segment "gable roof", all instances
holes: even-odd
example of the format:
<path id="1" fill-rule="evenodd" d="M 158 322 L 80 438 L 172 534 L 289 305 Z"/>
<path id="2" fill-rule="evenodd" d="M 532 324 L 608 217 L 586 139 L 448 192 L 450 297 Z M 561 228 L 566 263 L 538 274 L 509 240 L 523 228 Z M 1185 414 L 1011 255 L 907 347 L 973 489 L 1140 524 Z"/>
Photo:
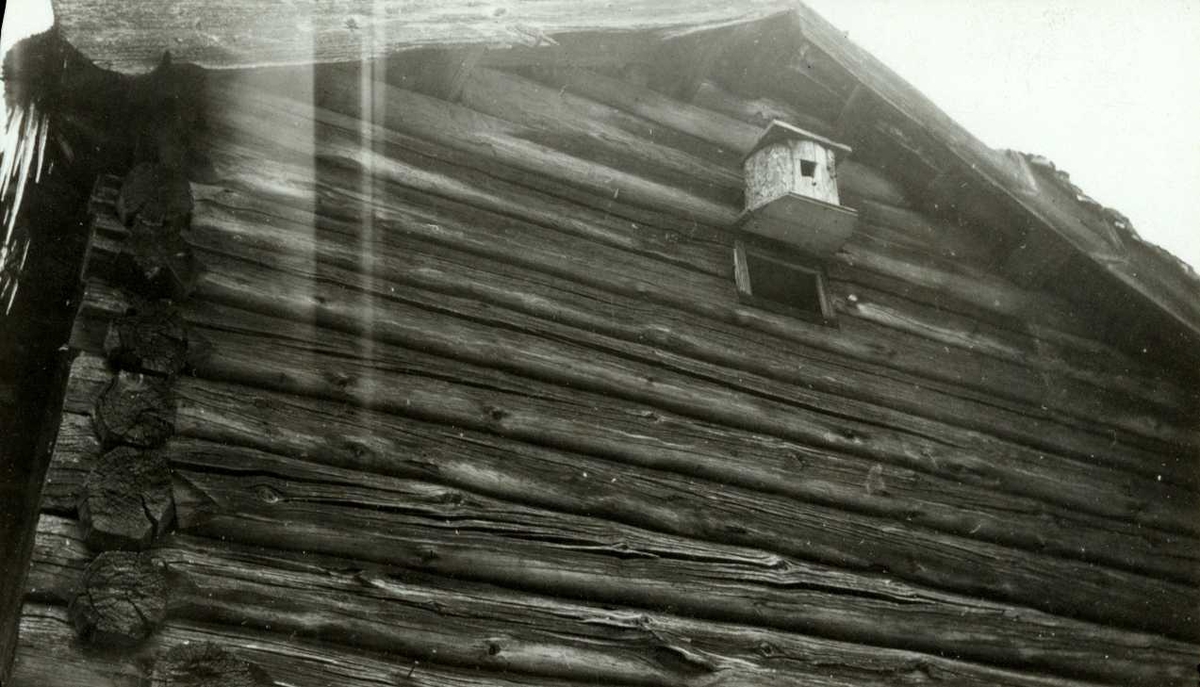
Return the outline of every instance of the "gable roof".
<path id="1" fill-rule="evenodd" d="M 345 4 L 311 3 L 306 7 L 278 0 L 255 4 L 251 13 L 241 0 L 202 3 L 192 0 L 98 4 L 91 0 L 56 0 L 55 10 L 63 36 L 98 65 L 126 72 L 148 71 L 168 48 L 177 60 L 217 68 L 361 60 L 404 50 L 437 47 L 486 49 L 493 64 L 650 62 L 658 65 L 658 88 L 685 100 L 724 51 L 743 51 L 742 64 L 759 74 L 744 86 L 748 89 L 776 88 L 775 94 L 804 101 L 814 90 L 836 104 L 826 114 L 836 125 L 835 137 L 860 151 L 882 146 L 905 161 L 900 181 L 931 212 L 993 233 L 1002 247 L 1000 267 L 1009 278 L 1028 288 L 1046 288 L 1068 298 L 1088 314 L 1109 340 L 1134 353 L 1168 356 L 1190 370 L 1200 358 L 1200 286 L 1191 270 L 1162 250 L 1140 240 L 1120 215 L 1097 205 L 1040 159 L 988 148 L 914 88 L 806 6 L 785 0 L 698 1 L 632 0 L 599 4 L 557 0 L 514 0 L 492 3 L 445 0 L 398 3 L 380 14 L 365 0 Z"/>

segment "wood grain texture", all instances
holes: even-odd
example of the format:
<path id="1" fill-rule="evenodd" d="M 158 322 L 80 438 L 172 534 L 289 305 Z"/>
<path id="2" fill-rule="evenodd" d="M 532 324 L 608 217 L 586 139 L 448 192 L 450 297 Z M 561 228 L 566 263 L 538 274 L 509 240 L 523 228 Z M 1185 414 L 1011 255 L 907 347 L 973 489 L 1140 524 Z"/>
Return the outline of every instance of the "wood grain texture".
<path id="1" fill-rule="evenodd" d="M 839 260 L 859 271 L 863 268 L 879 271 L 938 293 L 947 294 L 951 300 L 962 299 L 977 307 L 997 309 L 1010 315 L 1054 323 L 1055 319 L 1046 320 L 1047 316 L 1061 308 L 1057 305 L 1029 292 L 1024 292 L 978 268 L 968 269 L 921 260 L 914 264 L 868 245 L 855 244 L 838 256 Z M 413 182 L 414 174 L 398 161 L 412 159 L 410 154 L 398 150 L 385 161 L 377 156 L 359 160 L 364 169 L 404 184 L 418 183 L 437 194 L 454 193 L 456 197 L 464 197 L 452 190 L 456 182 L 436 182 L 429 177 Z M 920 339 L 910 339 L 888 351 L 886 364 L 893 367 L 906 365 L 905 355 L 910 352 L 925 351 L 929 358 L 918 367 L 925 374 L 941 372 L 944 345 L 922 346 Z M 297 151 L 311 149 L 312 140 L 296 140 L 294 136 L 276 131 L 258 131 L 250 120 L 235 117 L 230 123 L 243 136 L 249 134 L 269 137 L 284 146 Z M 329 151 L 343 158 L 359 157 L 348 141 L 345 146 L 331 142 L 345 136 L 336 133 L 339 127 L 344 131 L 350 130 L 350 120 L 336 125 L 337 117 L 329 113 L 318 113 L 319 118 L 334 125 L 332 129 L 321 125 L 323 146 L 329 146 Z M 276 100 L 271 102 L 271 108 L 286 108 L 295 119 L 297 131 L 314 125 L 305 120 L 313 115 L 297 105 Z M 846 353 L 844 335 L 830 337 L 801 328 L 791 328 L 798 334 L 804 334 L 809 343 L 815 339 Z M 232 171 L 227 167 L 228 172 L 236 176 L 240 184 L 252 184 L 257 193 L 270 192 L 279 184 L 267 185 L 262 178 L 256 183 L 245 176 L 250 172 Z M 994 367 L 976 373 L 995 379 L 1011 378 L 1014 368 Z M 694 308 L 708 306 L 716 299 L 693 296 L 684 299 L 685 307 Z M 389 192 L 373 187 L 368 195 L 354 194 L 358 202 L 377 203 L 376 198 Z M 758 324 L 759 315 L 747 319 L 748 312 L 739 312 L 734 319 L 742 326 Z M 1016 391 L 1030 384 L 1013 381 L 994 386 L 990 391 L 1010 389 Z M 237 107 L 247 108 L 248 103 L 261 99 L 261 94 L 244 93 Z M 312 184 L 312 172 L 306 172 L 301 168 L 297 173 L 301 176 L 291 183 Z M 879 333 L 873 332 L 868 336 L 876 348 L 881 338 Z M 393 133 L 380 131 L 381 140 L 392 141 Z M 1035 397 L 1043 383 L 1039 380 L 1032 379 Z M 322 210 L 326 213 L 335 212 L 327 198 Z M 1080 394 L 1081 401 L 1098 393 L 1094 390 Z M 784 323 L 787 318 L 775 318 L 771 328 Z M 728 256 L 718 256 L 726 265 L 722 272 L 727 272 Z M 361 209 L 354 209 L 352 216 L 362 218 Z M 1021 364 L 1038 363 L 1037 358 L 1027 359 Z M 1124 405 L 1123 397 L 1115 402 L 1116 408 Z M 215 113 L 214 117 L 221 118 L 229 113 Z M 680 274 L 683 279 L 681 285 L 692 279 Z M 407 148 L 411 141 L 405 140 L 402 144 Z M 1083 416 L 1090 417 L 1094 413 L 1090 410 Z M 957 373 L 962 374 L 961 368 L 953 368 Z M 1036 405 L 1045 405 L 1039 398 Z M 1153 389 L 1160 383 L 1155 379 Z M 488 172 L 496 173 L 493 166 Z M 306 174 L 309 182 L 302 181 Z"/>
<path id="2" fill-rule="evenodd" d="M 952 370 L 959 375 L 978 371 L 1004 382 L 987 384 L 985 394 L 975 394 L 975 400 L 990 407 L 984 412 L 969 412 L 940 393 L 922 393 L 912 384 L 894 385 L 876 395 L 868 390 L 887 385 L 893 371 L 878 367 L 859 375 L 845 367 L 845 359 L 831 358 L 832 368 L 821 364 L 818 354 L 805 352 L 803 367 L 787 351 L 796 347 L 780 341 L 776 346 L 749 338 L 738 325 L 709 322 L 700 330 L 675 308 L 713 312 L 730 307 L 728 282 L 676 271 L 669 280 L 646 284 L 645 273 L 665 274 L 665 266 L 594 248 L 584 249 L 533 227 L 515 228 L 502 220 L 468 212 L 457 217 L 444 212 L 445 202 L 414 198 L 403 205 L 388 203 L 389 210 L 372 212 L 369 226 L 390 228 L 371 237 L 376 257 L 361 258 L 354 225 L 320 219 L 325 244 L 313 244 L 304 225 L 318 221 L 225 189 L 206 203 L 196 222 L 197 238 L 217 251 L 229 244 L 262 248 L 249 259 L 280 260 L 289 253 L 302 265 L 315 257 L 318 263 L 356 271 L 367 259 L 376 278 L 485 299 L 495 304 L 606 333 L 651 343 L 714 362 L 889 405 L 900 403 L 906 410 L 964 424 L 1085 457 L 1119 455 L 1127 466 L 1150 475 L 1174 474 L 1188 484 L 1194 473 L 1186 466 L 1171 471 L 1169 461 L 1147 453 L 1113 453 L 1110 428 L 1092 425 L 1098 437 L 1044 423 L 1048 393 L 1044 379 L 1024 368 L 1036 344 L 1026 339 L 1022 351 L 991 340 L 971 322 L 938 323 L 923 333 L 928 337 L 935 326 L 947 330 L 934 344 L 926 343 L 928 361 L 922 369 L 948 371 L 955 364 L 944 344 L 977 350 L 959 355 L 962 365 Z M 1172 430 L 1159 419 L 1135 412 L 1125 396 L 1055 378 L 1055 410 L 1167 440 L 1165 455 L 1171 455 L 1170 442 L 1195 443 L 1194 432 Z M 454 266 L 439 262 L 437 273 L 411 263 L 429 249 L 397 240 L 397 231 L 489 255 L 481 267 L 470 264 L 480 258 L 458 257 Z M 886 335 L 883 328 L 846 324 L 846 330 L 834 334 L 793 325 L 793 330 L 846 346 L 851 337 L 861 342 L 863 351 Z M 567 281 L 528 273 L 489 261 L 507 258 L 567 277 Z M 1038 404 L 1013 407 L 1013 411 L 995 410 L 994 392 L 1006 392 Z M 653 332 L 623 324 L 631 319 L 612 317 L 619 304 L 636 312 L 635 320 L 654 320 Z M 583 279 L 602 287 L 601 292 L 584 289 L 590 297 L 574 303 Z M 844 301 L 844 311 L 870 313 L 869 304 Z M 976 351 L 1000 350 L 1009 360 L 980 359 Z M 921 330 L 904 317 L 881 320 L 890 328 L 897 319 L 909 330 Z M 504 246 L 487 239 L 496 230 L 509 232 Z M 487 287 L 503 273 L 511 274 L 500 291 Z M 645 302 L 661 293 L 667 302 L 661 306 Z M 256 220 L 265 214 L 274 217 L 275 228 Z M 720 319 L 738 321 L 737 313 L 717 314 Z M 1102 385 L 1109 377 L 1092 374 L 1090 380 Z M 892 350 L 874 360 L 896 360 Z M 556 293 L 531 284 L 558 285 Z M 474 272 L 457 276 L 447 270 Z M 965 393 L 950 391 L 961 400 Z"/>
<path id="3" fill-rule="evenodd" d="M 512 548 L 480 546 L 476 528 L 465 519 L 442 525 L 445 535 L 419 535 L 425 528 L 389 530 L 379 521 L 360 531 L 403 540 L 417 533 L 418 547 L 398 542 L 371 550 L 406 561 L 396 568 L 391 561 L 351 560 L 314 552 L 346 548 L 335 506 L 327 504 L 324 525 L 301 515 L 285 537 L 289 545 L 317 545 L 305 555 L 176 534 L 154 554 L 167 566 L 174 584 L 167 624 L 198 620 L 241 630 L 287 633 L 300 642 L 318 637 L 333 646 L 388 652 L 402 665 L 411 661 L 632 684 L 706 684 L 717 675 L 761 685 L 776 681 L 842 679 L 894 685 L 895 675 L 871 675 L 885 666 L 898 673 L 905 663 L 925 664 L 908 679 L 967 684 L 1076 684 L 1073 679 L 1029 675 L 900 648 L 887 648 L 787 631 L 740 622 L 737 617 L 698 619 L 678 612 L 699 607 L 695 596 L 682 608 L 664 612 L 658 603 L 628 605 L 648 597 L 686 601 L 693 583 L 682 582 L 683 593 L 639 573 L 639 560 L 657 568 L 687 569 L 687 563 L 658 557 L 639 559 L 630 548 L 618 566 L 630 568 L 626 586 L 605 583 L 613 576 L 596 574 L 588 561 L 605 558 L 574 541 L 553 538 L 538 548 L 514 539 Z M 1069 666 L 1130 684 L 1179 684 L 1190 677 L 1189 646 L 1091 628 L 1097 642 L 1110 641 L 1108 660 L 1084 662 L 1090 651 L 1068 641 L 1046 640 L 1015 664 L 1023 670 L 1049 659 L 1059 671 Z M 75 563 L 71 545 L 74 525 L 70 520 L 47 520 L 35 572 L 47 590 L 68 582 Z M 1039 621 L 1036 613 L 1015 618 L 1006 613 L 979 627 L 978 648 L 989 631 L 1015 636 L 1018 623 Z M 285 510 L 291 495 L 262 483 L 247 495 L 262 504 L 272 500 Z M 735 608 L 717 582 L 705 582 L 702 574 L 694 584 L 714 597 L 719 608 Z M 240 524 L 242 542 L 271 530 L 268 521 L 258 517 Z M 889 611 L 904 626 L 930 616 L 918 608 L 926 603 L 911 599 L 907 622 Z M 887 609 L 888 602 L 848 599 L 846 605 Z M 798 582 L 787 586 L 789 595 L 821 595 Z M 773 576 L 800 577 L 804 567 L 775 568 Z M 996 656 L 1013 655 L 1009 639 L 991 645 Z M 533 548 L 542 552 L 527 564 L 512 553 Z M 371 518 L 372 508 L 350 507 L 348 516 Z M 764 606 L 768 617 L 784 618 L 783 608 Z M 425 492 L 435 505 L 447 492 L 438 489 Z M 541 559 L 554 550 L 562 551 L 548 567 Z M 629 598 L 605 603 L 628 586 Z M 355 497 L 373 501 L 370 490 L 356 490 Z M 434 573 L 458 568 L 453 578 Z M 481 575 L 502 585 L 477 583 Z M 814 659 L 825 667 L 814 676 Z M 209 520 L 219 531 L 221 516 Z M 971 610 L 955 608 L 950 616 Z"/>
<path id="4" fill-rule="evenodd" d="M 20 616 L 21 643 L 12 678 L 12 687 L 144 687 L 151 678 L 156 664 L 171 652 L 209 643 L 232 649 L 236 657 L 259 666 L 279 684 L 313 687 L 336 685 L 376 687 L 407 683 L 427 687 L 478 687 L 484 679 L 488 685 L 507 687 L 530 685 L 537 687 L 581 687 L 581 683 L 496 672 L 481 677 L 477 670 L 453 668 L 385 654 L 377 654 L 349 647 L 288 637 L 266 631 L 169 619 L 153 636 L 132 652 L 99 654 L 83 650 L 74 639 L 63 607 L 30 602 L 26 603 Z"/>
<path id="5" fill-rule="evenodd" d="M 261 272 L 253 284 L 245 282 L 248 275 L 237 260 L 219 269 L 220 256 L 206 253 L 206 258 L 213 261 L 213 278 L 204 286 L 212 297 L 271 313 L 284 314 L 299 321 L 306 321 L 320 313 L 327 325 L 360 332 L 365 322 L 371 322 L 375 337 L 394 336 L 384 332 L 385 320 L 374 316 L 365 320 L 363 309 L 380 296 L 392 301 L 394 296 L 386 282 L 364 284 L 360 286 L 376 292 L 377 296 L 364 295 L 358 296 L 336 290 L 310 286 L 308 282 L 300 280 L 288 285 L 288 278 L 278 272 Z M 970 452 L 1008 456 L 1002 463 L 1011 463 L 1015 455 L 1027 455 L 1031 465 L 1046 465 L 1041 456 L 1006 443 L 998 443 L 984 435 L 957 429 L 941 423 L 931 423 L 890 411 L 879 405 L 861 406 L 842 398 L 824 395 L 813 396 L 810 392 L 791 386 L 773 391 L 767 396 L 788 403 L 800 402 L 804 407 L 824 413 L 838 407 L 840 413 L 862 418 L 853 431 L 850 424 L 821 414 L 811 414 L 805 422 L 812 422 L 813 431 L 790 435 L 805 441 L 816 441 L 818 445 L 852 451 L 860 449 L 866 436 L 885 444 L 892 440 L 883 436 L 900 437 L 908 435 L 915 426 L 922 426 L 921 436 L 955 436 L 959 447 L 973 447 Z M 521 370 L 526 374 L 593 390 L 610 389 L 601 379 L 612 379 L 610 371 L 594 377 L 588 369 L 574 365 L 569 368 L 548 366 L 531 358 L 532 368 L 513 361 L 514 353 L 496 351 L 494 346 L 489 347 L 490 352 L 468 353 L 469 349 L 453 342 L 459 328 L 447 330 L 451 321 L 432 313 L 424 313 L 419 309 L 404 317 L 416 319 L 387 320 L 387 327 L 400 326 L 395 332 L 408 345 L 428 350 L 437 350 L 450 357 L 469 355 L 471 359 L 488 366 L 500 365 L 508 368 Z M 461 329 L 464 340 L 484 340 L 498 336 L 503 342 L 513 338 L 514 348 L 524 350 L 532 345 L 546 361 L 552 359 L 566 351 L 548 341 L 539 342 L 526 336 L 501 330 L 488 334 L 471 334 Z M 1092 466 L 1077 465 L 1070 461 L 1056 461 L 1054 470 L 1065 470 L 1074 476 L 1062 480 L 1076 484 L 1093 484 L 1103 491 L 1106 478 Z M 758 403 L 747 397 L 726 408 L 713 399 L 733 398 L 729 389 L 715 390 L 710 381 L 702 388 L 713 388 L 716 395 L 707 401 L 700 400 L 700 404 L 723 409 L 718 411 L 722 417 L 732 417 L 730 408 L 746 407 L 745 403 Z M 1094 513 L 1096 508 L 1105 508 L 1104 512 L 1123 518 L 1143 507 L 1132 505 L 1138 502 L 1123 498 L 1121 502 L 1133 510 L 1113 511 L 1110 503 L 1098 504 L 1087 498 L 1081 498 L 1075 505 Z M 926 445 L 925 452 L 953 464 L 960 463 L 961 457 L 951 458 L 945 449 L 914 434 L 900 441 L 899 447 L 913 440 Z M 471 317 L 495 318 L 497 311 L 481 312 L 470 301 L 459 299 L 448 301 L 445 296 L 439 296 L 429 303 L 436 308 L 443 307 L 435 304 L 454 302 L 477 313 Z M 674 407 L 654 391 L 648 396 L 633 392 L 634 387 L 619 386 L 611 387 L 611 392 L 628 398 L 632 392 L 637 399 L 658 398 L 657 405 L 664 408 Z M 1175 507 L 1153 502 L 1162 500 L 1155 495 L 1167 485 L 1151 476 L 1152 488 L 1145 493 L 1150 509 Z M 683 365 L 684 359 L 664 356 L 659 348 L 654 351 L 642 350 L 641 357 L 660 365 L 664 362 Z M 286 255 L 274 247 L 269 250 L 256 253 L 251 259 L 278 263 Z M 746 427 L 762 428 L 767 421 L 758 413 L 745 415 L 739 421 Z M 1063 491 L 1057 484 L 1035 493 L 1054 494 L 1051 499 L 1057 501 L 1063 498 Z M 312 269 L 306 259 L 289 260 L 290 269 Z M 761 396 L 764 386 L 771 388 L 770 382 L 759 380 L 754 384 L 755 396 Z M 542 323 L 521 319 L 522 328 L 545 328 Z M 713 381 L 740 386 L 745 384 L 726 376 Z M 678 392 L 682 394 L 691 383 L 679 378 Z M 917 449 L 899 449 L 897 455 L 912 456 Z M 799 418 L 793 417 L 786 420 L 780 414 L 780 420 L 794 427 Z M 705 367 L 704 374 L 710 378 L 720 370 Z M 343 274 L 347 284 L 354 284 L 359 278 Z M 621 364 L 614 360 L 603 364 L 619 370 Z M 1019 479 L 1022 484 L 1032 485 L 1027 474 Z M 1132 477 L 1123 477 L 1108 485 L 1125 483 Z M 423 332 L 418 322 L 431 319 Z M 680 371 L 692 377 L 691 368 L 684 366 Z M 245 239 L 233 243 L 245 246 L 249 250 L 249 243 Z M 638 347 L 620 344 L 627 351 L 635 351 Z M 589 346 L 596 341 L 594 337 L 581 342 Z M 880 422 L 889 419 L 882 423 L 894 430 L 880 430 Z M 564 330 L 555 336 L 575 336 Z M 229 276 L 216 278 L 217 269 Z M 327 263 L 330 273 L 337 268 L 331 263 Z M 1191 516 L 1183 516 L 1179 522 L 1190 520 Z M 994 475 L 995 467 L 984 469 Z M 381 250 L 378 255 L 381 260 L 386 254 Z M 661 376 L 656 372 L 650 375 L 656 379 Z M 444 331 L 443 335 L 432 334 L 438 330 Z M 526 354 L 515 354 L 517 358 L 524 358 Z M 1187 472 L 1183 471 L 1179 474 L 1186 478 Z M 703 400 L 704 393 L 697 396 Z M 593 357 L 590 353 L 582 357 Z"/>
<path id="6" fill-rule="evenodd" d="M 711 540 L 721 538 L 854 568 L 877 569 L 880 565 L 901 577 L 927 584 L 1009 599 L 1039 607 L 1066 613 L 1140 626 L 1150 617 L 1166 632 L 1188 632 L 1185 616 L 1191 592 L 1147 579 L 1145 594 L 1118 602 L 1110 588 L 1138 588 L 1138 578 L 1048 559 L 1035 559 L 976 543 L 966 548 L 893 522 L 885 526 L 831 510 L 829 519 L 822 517 L 823 510 L 730 487 L 701 497 L 695 534 Z M 223 335 L 205 329 L 214 344 L 215 355 L 197 367 L 201 375 L 237 380 L 250 385 L 378 409 L 501 434 L 534 443 L 615 456 L 630 455 L 631 438 L 648 433 L 637 426 L 622 427 L 637 408 L 610 414 L 600 429 L 579 420 L 580 415 L 594 417 L 612 403 L 600 397 L 557 393 L 551 388 L 469 367 L 426 359 L 420 366 L 433 365 L 429 372 L 415 375 L 419 353 L 398 350 L 394 363 L 362 365 L 348 357 L 362 355 L 352 337 L 345 340 L 343 352 L 332 358 L 304 343 L 314 338 L 301 330 L 274 345 L 268 338 Z M 613 496 L 613 500 L 594 503 L 590 508 L 617 518 L 652 518 L 655 527 L 678 532 L 680 514 L 663 519 L 655 510 L 630 513 L 628 498 Z M 711 519 L 714 507 L 730 497 L 732 510 L 724 521 L 747 523 L 730 531 Z M 287 330 L 281 323 L 266 324 L 263 318 L 246 318 L 249 329 L 264 325 L 275 337 Z M 1155 614 L 1138 613 L 1136 621 L 1126 610 L 1130 604 L 1159 604 Z M 987 581 L 978 571 L 994 569 L 994 560 L 1006 560 L 1004 575 Z M 652 386 L 661 390 L 678 386 L 659 372 Z M 459 342 L 474 338 L 464 332 L 450 332 L 442 321 L 441 332 Z M 386 370 L 401 362 L 411 371 L 401 375 Z M 415 329 L 423 329 L 413 314 L 400 318 Z M 911 554 L 914 541 L 925 541 L 920 558 Z M 318 337 L 327 348 L 340 338 L 331 334 Z M 605 365 L 604 375 L 624 375 L 620 367 Z M 1091 575 L 1104 590 L 1103 596 L 1084 581 Z M 478 387 L 486 377 L 493 377 L 494 392 Z M 768 502 L 775 513 L 756 526 Z M 213 318 L 231 327 L 231 312 Z M 848 540 L 862 543 L 861 552 L 845 548 Z M 1062 574 L 1071 591 L 1050 580 Z M 890 534 L 897 527 L 905 533 L 893 541 Z M 648 460 L 634 455 L 624 459 L 636 463 Z M 852 527 L 853 534 L 834 535 L 845 527 Z M 1161 595 L 1169 592 L 1180 597 L 1172 602 Z M 384 319 L 381 312 L 372 318 L 378 327 Z M 665 429 L 660 425 L 649 433 L 661 436 Z M 1101 604 L 1101 598 L 1113 599 L 1112 608 Z M 413 347 L 440 346 L 429 340 Z M 384 354 L 382 344 L 374 345 L 375 355 Z M 1055 592 L 1033 591 L 1047 584 Z M 655 410 L 650 418 L 672 416 Z M 1156 613 L 1180 613 L 1176 619 Z M 648 503 L 662 503 L 662 497 L 653 497 Z M 535 355 L 551 363 L 544 351 Z M 489 348 L 493 359 L 501 349 Z"/>

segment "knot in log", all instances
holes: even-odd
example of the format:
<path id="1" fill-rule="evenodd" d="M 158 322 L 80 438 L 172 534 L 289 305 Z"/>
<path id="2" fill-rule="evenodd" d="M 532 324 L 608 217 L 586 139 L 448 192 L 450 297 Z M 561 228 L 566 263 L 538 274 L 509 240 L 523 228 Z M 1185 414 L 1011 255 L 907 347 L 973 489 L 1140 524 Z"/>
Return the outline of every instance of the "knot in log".
<path id="1" fill-rule="evenodd" d="M 149 687 L 257 687 L 275 684 L 269 675 L 258 665 L 242 659 L 231 652 L 211 642 L 175 646 L 158 658 L 150 675 Z"/>
<path id="2" fill-rule="evenodd" d="M 166 617 L 168 585 L 163 567 L 147 553 L 112 551 L 102 553 L 86 568 L 77 594 L 69 606 L 69 614 L 77 634 L 82 641 L 101 647 L 133 647 L 148 637 Z"/>
<path id="3" fill-rule="evenodd" d="M 101 456 L 82 485 L 78 506 L 86 544 L 94 550 L 141 550 L 149 547 L 156 538 L 164 535 L 175 518 L 169 466 L 160 455 L 121 446 Z"/>

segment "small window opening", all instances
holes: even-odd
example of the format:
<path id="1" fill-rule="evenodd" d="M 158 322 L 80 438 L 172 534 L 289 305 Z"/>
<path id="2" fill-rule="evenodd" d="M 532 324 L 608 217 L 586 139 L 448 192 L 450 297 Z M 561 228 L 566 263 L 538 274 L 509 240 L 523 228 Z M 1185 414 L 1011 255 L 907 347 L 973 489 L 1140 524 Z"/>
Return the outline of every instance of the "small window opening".
<path id="1" fill-rule="evenodd" d="M 742 301 L 769 310 L 828 325 L 833 325 L 833 312 L 827 295 L 824 270 L 785 245 L 763 242 L 751 243 L 740 239 L 735 246 L 735 274 L 739 295 Z"/>
<path id="2" fill-rule="evenodd" d="M 811 178 L 815 177 L 816 166 L 816 162 L 812 160 L 800 159 L 801 175 L 807 178 Z"/>

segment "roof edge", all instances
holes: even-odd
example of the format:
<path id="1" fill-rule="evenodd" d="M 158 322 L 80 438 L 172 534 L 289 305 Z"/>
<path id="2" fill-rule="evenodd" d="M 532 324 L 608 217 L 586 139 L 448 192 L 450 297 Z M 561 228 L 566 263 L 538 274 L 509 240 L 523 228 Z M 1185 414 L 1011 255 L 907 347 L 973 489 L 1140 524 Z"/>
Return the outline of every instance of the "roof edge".
<path id="1" fill-rule="evenodd" d="M 1110 242 L 1097 224 L 1109 225 L 1109 220 L 1075 193 L 1054 183 L 1040 183 L 1003 152 L 988 148 L 914 87 L 810 8 L 795 1 L 791 15 L 800 40 L 806 41 L 827 55 L 879 101 L 946 150 L 954 170 L 1026 223 L 1032 232 L 1044 235 L 1046 239 L 1071 251 L 1067 259 L 1082 259 L 1103 275 L 1106 286 L 1119 292 L 1120 298 L 1108 300 L 1154 310 L 1159 321 L 1168 323 L 1176 330 L 1169 335 L 1178 343 L 1175 353 L 1185 350 L 1192 363 L 1200 356 L 1200 292 L 1192 270 L 1161 248 L 1146 243 L 1131 231 L 1118 234 L 1124 241 Z M 1064 262 L 1047 261 L 1040 273 L 1032 276 L 1035 285 L 1043 285 Z M 1106 308 L 1115 307 L 1108 303 L 1096 304 L 1094 294 L 1077 293 L 1074 300 Z M 1137 312 L 1115 313 L 1117 321 L 1140 321 Z"/>

